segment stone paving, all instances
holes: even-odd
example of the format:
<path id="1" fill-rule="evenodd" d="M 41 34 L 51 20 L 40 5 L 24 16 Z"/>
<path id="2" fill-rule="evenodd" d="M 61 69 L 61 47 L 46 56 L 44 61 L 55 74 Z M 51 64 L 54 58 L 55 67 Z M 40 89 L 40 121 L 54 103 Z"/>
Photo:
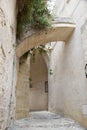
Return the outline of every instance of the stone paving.
<path id="1" fill-rule="evenodd" d="M 44 111 L 40 112 L 32 112 L 30 113 L 30 117 L 28 118 L 15 121 L 13 127 L 8 130 L 86 130 L 83 128 L 77 123 L 73 120 L 68 118 L 62 117 L 59 115 L 52 113 Z"/>

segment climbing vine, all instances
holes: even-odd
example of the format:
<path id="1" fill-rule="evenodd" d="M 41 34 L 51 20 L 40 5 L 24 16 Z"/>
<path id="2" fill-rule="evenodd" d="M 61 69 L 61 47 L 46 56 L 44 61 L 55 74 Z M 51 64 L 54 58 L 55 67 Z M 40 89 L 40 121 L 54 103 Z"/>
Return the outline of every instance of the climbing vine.
<path id="1" fill-rule="evenodd" d="M 68 3 L 71 1 L 69 0 L 65 1 Z"/>
<path id="2" fill-rule="evenodd" d="M 31 27 L 35 29 L 41 29 L 46 28 L 50 26 L 51 15 L 47 7 L 47 0 L 19 0 L 18 3 L 18 8 L 17 23 L 17 36 L 20 37 L 20 35 L 24 30 L 27 26 L 27 30 L 30 26 Z"/>
<path id="3" fill-rule="evenodd" d="M 37 46 L 31 49 L 22 56 L 26 59 L 28 55 L 30 55 L 32 59 L 33 62 L 35 62 L 35 57 L 36 53 L 39 53 L 40 55 L 47 54 L 50 52 L 50 48 L 49 47 L 47 48 L 46 49 L 45 45 L 41 45 Z"/>

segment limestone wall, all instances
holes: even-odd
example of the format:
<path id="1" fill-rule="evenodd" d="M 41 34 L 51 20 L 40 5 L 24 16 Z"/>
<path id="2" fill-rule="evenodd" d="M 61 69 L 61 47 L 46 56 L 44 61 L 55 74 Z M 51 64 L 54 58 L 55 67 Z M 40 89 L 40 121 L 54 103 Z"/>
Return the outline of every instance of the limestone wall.
<path id="1" fill-rule="evenodd" d="M 45 93 L 45 81 L 49 80 L 48 79 L 48 77 L 47 68 L 45 62 L 43 58 L 43 56 L 41 56 L 41 55 L 37 53 L 35 56 L 35 60 L 34 62 L 32 57 L 31 59 L 30 56 L 27 58 L 24 57 L 24 56 L 19 59 L 19 67 L 17 79 L 16 92 L 16 119 L 21 119 L 29 117 L 29 112 L 33 110 L 33 111 L 42 110 L 47 110 L 48 108 L 48 93 Z M 31 77 L 32 81 L 30 83 L 30 79 Z M 32 87 L 31 89 L 30 85 L 31 83 Z"/>
<path id="2" fill-rule="evenodd" d="M 49 74 L 49 81 L 50 91 L 49 100 L 50 98 L 49 106 L 49 110 L 69 116 L 73 118 L 79 122 L 84 126 L 87 128 L 87 80 L 85 76 L 85 70 L 84 70 L 86 62 L 87 62 L 87 33 L 86 35 L 87 31 L 87 12 L 86 14 L 87 8 L 87 2 L 86 0 L 82 0 L 74 1 L 76 0 L 71 0 L 69 1 L 64 1 L 61 6 L 62 7 L 64 7 L 60 9 L 62 10 L 58 9 L 56 14 L 57 16 L 66 17 L 70 17 L 74 19 L 76 23 L 76 29 L 72 37 L 66 42 L 68 43 L 57 44 L 51 54 L 50 59 L 50 63 L 49 68 L 53 69 L 53 74 L 51 77 Z M 58 4 L 57 2 L 56 5 Z"/>
<path id="3" fill-rule="evenodd" d="M 16 96 L 15 94 L 16 98 L 16 119 L 20 119 L 29 117 L 29 76 L 30 62 L 30 58 L 27 58 L 27 59 L 23 57 L 19 59 L 19 66 L 18 75 L 16 89 Z"/>
<path id="4" fill-rule="evenodd" d="M 0 129 L 3 130 L 9 126 L 10 125 L 10 121 L 12 121 L 14 117 L 14 105 L 15 99 L 14 94 L 15 90 L 16 74 L 16 64 L 15 47 L 15 39 L 16 33 L 15 35 L 16 25 L 16 0 L 0 0 Z"/>

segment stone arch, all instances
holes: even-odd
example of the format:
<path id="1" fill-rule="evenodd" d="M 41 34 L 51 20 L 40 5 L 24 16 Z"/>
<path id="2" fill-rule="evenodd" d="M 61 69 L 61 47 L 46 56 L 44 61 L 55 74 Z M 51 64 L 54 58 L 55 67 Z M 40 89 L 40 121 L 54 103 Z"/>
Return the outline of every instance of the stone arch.
<path id="1" fill-rule="evenodd" d="M 24 57 L 23 55 L 22 57 L 19 59 L 19 70 L 18 70 L 18 79 L 17 79 L 17 85 L 16 85 L 16 119 L 22 119 L 23 118 L 29 117 L 29 113 L 31 109 L 30 107 L 31 107 L 30 100 L 33 101 L 30 99 L 30 96 L 32 96 L 32 94 L 30 90 L 31 88 L 30 88 L 30 82 L 29 79 L 31 75 L 30 74 L 31 71 L 30 70 L 31 70 L 31 64 L 30 65 L 31 57 L 30 56 Z M 43 80 L 43 82 L 41 82 L 41 83 L 40 82 L 37 82 L 37 80 L 36 81 L 37 83 L 40 83 L 40 84 L 42 83 L 42 86 L 45 85 L 45 81 L 48 81 L 48 68 L 47 68 L 46 61 L 44 59 L 43 55 L 42 55 L 42 58 L 41 55 L 40 56 L 39 60 L 41 59 L 42 64 L 39 64 L 44 66 L 44 68 L 42 67 L 42 69 L 40 71 L 42 70 L 42 72 L 46 71 L 46 73 L 44 73 L 44 74 L 47 74 L 42 77 L 42 79 L 38 79 L 38 81 Z M 43 94 L 44 93 L 44 95 L 42 96 L 41 102 L 39 103 L 39 106 L 36 106 L 36 107 L 39 107 L 40 109 L 44 109 L 45 110 L 46 106 L 48 110 L 48 96 L 47 93 L 46 94 L 43 92 L 41 94 Z M 46 102 L 45 103 L 43 102 L 45 104 L 40 108 L 40 103 L 42 103 L 42 101 L 44 101 L 44 98 L 46 99 Z M 45 88 L 43 88 L 44 90 L 42 90 L 43 91 L 45 90 Z M 41 96 L 38 90 L 39 95 Z M 42 60 L 44 61 L 42 62 Z M 43 64 L 45 64 L 45 65 L 43 65 Z M 44 68 L 46 68 L 45 70 Z M 34 79 L 36 78 L 34 77 Z M 35 68 L 35 65 L 34 65 Z M 36 65 L 39 66 L 39 65 Z M 33 68 L 34 71 L 34 68 Z M 40 78 L 40 75 L 39 78 Z M 47 102 L 47 105 L 46 105 Z M 41 89 L 40 90 L 41 91 Z M 37 59 L 36 59 L 37 60 Z M 36 61 L 35 61 L 36 62 Z M 40 62 L 40 61 L 39 61 Z M 43 62 L 44 62 L 44 63 Z M 39 68 L 38 68 L 39 69 Z M 43 73 L 42 74 L 43 74 Z M 38 76 L 37 77 L 38 77 Z M 45 77 L 46 76 L 46 77 Z M 44 84 L 43 83 L 44 83 Z M 36 86 L 35 86 L 36 87 Z M 31 94 L 30 94 L 31 93 Z M 34 95 L 34 94 L 33 94 Z M 46 96 L 46 97 L 45 97 Z M 38 97 L 37 97 L 38 98 Z M 35 98 L 34 99 L 35 99 Z M 33 104 L 33 103 L 32 103 Z M 38 105 L 38 104 L 37 105 Z"/>
<path id="2" fill-rule="evenodd" d="M 27 51 L 36 46 L 42 44 L 44 45 L 50 42 L 58 41 L 62 41 L 66 42 L 69 39 L 75 28 L 76 27 L 74 23 L 70 22 L 60 22 L 58 23 L 54 23 L 51 28 L 50 28 L 40 31 L 33 32 L 32 34 L 21 41 L 20 42 L 17 47 L 16 52 L 17 55 L 20 60 L 22 57 Z M 29 90 L 29 77 L 26 77 L 27 81 L 26 85 L 26 89 L 25 90 L 24 86 L 18 88 L 18 92 L 17 93 L 18 99 L 21 104 L 21 100 L 22 102 L 21 107 L 16 109 L 16 114 L 17 114 L 16 118 L 18 119 L 28 117 L 29 115 L 29 105 L 28 105 L 26 110 L 26 106 L 28 103 L 29 97 L 29 93 L 27 93 Z M 22 74 L 24 74 L 24 69 L 25 67 L 25 70 L 27 74 L 27 76 L 30 72 L 30 65 L 27 64 L 27 62 L 29 63 L 30 59 L 27 58 L 27 60 L 23 61 L 23 66 L 20 67 L 23 67 L 22 70 L 23 71 Z M 23 84 L 25 84 L 25 80 L 24 80 L 23 76 L 21 76 L 20 68 L 19 69 L 19 73 L 18 78 L 20 79 L 18 83 L 17 81 L 17 88 L 18 86 L 21 82 L 22 80 Z M 23 96 L 26 95 L 26 101 L 27 101 L 26 103 L 23 99 L 22 101 Z M 48 58 L 47 60 L 45 56 L 45 62 L 48 62 Z M 19 92 L 21 95 L 22 96 L 19 96 Z M 24 95 L 22 95 L 22 91 L 24 94 Z M 21 109 L 22 106 L 23 109 Z M 27 70 L 28 67 L 28 72 Z M 20 105 L 19 103 L 17 104 Z M 27 61 L 28 59 L 29 61 Z"/>
<path id="3" fill-rule="evenodd" d="M 30 49 L 36 46 L 41 44 L 45 45 L 47 43 L 57 41 L 64 41 L 66 42 L 68 40 L 75 28 L 75 24 L 65 23 L 60 23 L 56 24 L 53 24 L 52 27 L 41 31 L 35 32 L 28 37 L 26 38 L 22 41 L 19 42 L 21 43 L 17 46 L 16 53 L 19 58 L 20 57 Z"/>

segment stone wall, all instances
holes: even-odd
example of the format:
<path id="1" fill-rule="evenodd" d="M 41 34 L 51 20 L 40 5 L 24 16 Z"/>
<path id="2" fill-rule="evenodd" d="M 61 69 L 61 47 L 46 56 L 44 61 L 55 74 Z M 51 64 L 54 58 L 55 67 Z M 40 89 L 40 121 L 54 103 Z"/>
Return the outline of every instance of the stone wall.
<path id="1" fill-rule="evenodd" d="M 16 119 L 20 119 L 29 117 L 29 76 L 30 62 L 30 58 L 28 58 L 30 57 L 26 58 L 23 57 L 19 59 L 19 65 L 18 76 L 16 88 Z"/>
<path id="2" fill-rule="evenodd" d="M 87 2 L 86 0 L 82 0 L 74 1 L 76 0 L 71 0 L 69 1 L 63 1 L 63 4 L 61 1 L 61 8 L 57 9 L 56 14 L 57 16 L 66 17 L 71 17 L 76 23 L 76 29 L 72 37 L 65 43 L 60 44 L 56 44 L 55 48 L 54 49 L 51 54 L 50 59 L 50 63 L 49 68 L 53 69 L 53 74 L 51 77 L 49 74 L 49 83 L 50 89 L 49 100 L 50 98 L 49 105 L 49 110 L 55 112 L 65 115 L 69 116 L 81 123 L 81 124 L 87 128 L 87 80 L 85 76 L 85 71 L 84 69 L 87 62 L 87 37 L 86 35 L 87 31 L 86 26 L 87 16 L 86 12 L 87 8 Z M 58 5 L 58 3 L 55 4 Z"/>
<path id="3" fill-rule="evenodd" d="M 15 90 L 16 78 L 16 62 L 15 49 L 16 39 L 15 41 L 16 31 L 16 0 L 0 0 L 0 129 L 3 130 L 9 126 L 14 117 L 14 105 L 15 99 L 14 94 Z"/>
<path id="4" fill-rule="evenodd" d="M 43 58 L 44 57 L 37 53 L 36 53 L 35 57 L 35 61 L 32 60 L 34 59 L 29 56 L 28 58 L 24 57 L 24 56 L 19 59 L 19 67 L 17 79 L 16 92 L 16 119 L 21 119 L 29 117 L 29 111 L 42 110 L 47 110 L 48 108 L 48 93 L 45 93 L 45 81 L 49 80 L 48 79 L 48 77 L 47 68 L 45 62 Z M 32 80 L 32 82 L 30 82 L 30 77 Z M 32 88 L 31 89 L 30 84 L 32 84 Z M 38 103 L 37 101 L 38 99 Z"/>

